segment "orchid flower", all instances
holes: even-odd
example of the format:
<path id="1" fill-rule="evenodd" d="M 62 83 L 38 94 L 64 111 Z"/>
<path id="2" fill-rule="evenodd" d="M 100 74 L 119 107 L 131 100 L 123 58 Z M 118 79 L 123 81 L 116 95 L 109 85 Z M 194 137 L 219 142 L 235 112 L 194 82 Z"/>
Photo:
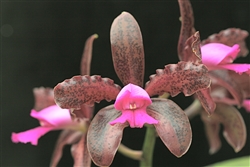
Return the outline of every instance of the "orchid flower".
<path id="1" fill-rule="evenodd" d="M 34 88 L 33 91 L 35 99 L 35 103 L 34 108 L 31 112 L 31 116 L 39 120 L 41 125 L 41 126 L 24 132 L 16 133 L 12 133 L 12 141 L 16 143 L 19 142 L 25 143 L 30 142 L 34 145 L 38 145 L 38 139 L 44 135 L 48 132 L 52 130 L 63 130 L 60 135 L 56 144 L 50 165 L 52 167 L 56 167 L 62 155 L 63 149 L 66 144 L 72 144 L 71 150 L 74 161 L 74 166 L 86 166 L 86 167 L 91 165 L 91 160 L 88 153 L 86 144 L 86 136 L 87 128 L 89 121 L 92 117 L 93 113 L 93 107 L 82 105 L 80 110 L 75 110 L 73 114 L 67 109 L 62 109 L 55 104 L 53 90 L 50 88 L 45 88 L 41 87 L 39 88 Z M 94 39 L 98 37 L 95 33 L 87 39 L 83 53 L 81 63 L 81 74 L 90 74 L 90 65 L 92 54 L 92 46 Z"/>
<path id="2" fill-rule="evenodd" d="M 89 123 L 92 118 L 93 114 L 94 107 L 90 107 L 85 105 L 82 105 L 79 110 L 77 110 L 71 111 L 73 121 L 80 124 L 84 124 L 85 128 L 86 128 L 84 132 L 83 131 L 75 130 L 69 130 L 67 129 L 63 130 L 58 138 L 51 160 L 50 165 L 52 167 L 56 167 L 60 159 L 61 159 L 64 146 L 68 144 L 71 144 L 71 153 L 74 160 L 74 166 L 77 167 L 83 166 L 86 167 L 90 167 L 91 165 L 91 159 L 87 149 L 86 140 L 87 127 L 89 126 Z M 97 34 L 93 34 L 86 40 L 85 44 L 80 65 L 80 73 L 83 75 L 88 74 L 89 76 L 90 72 L 92 54 L 92 50 L 93 42 L 98 36 Z"/>
<path id="3" fill-rule="evenodd" d="M 240 74 L 241 74 L 244 72 L 245 72 L 250 75 L 250 64 L 230 64 L 234 61 L 238 54 L 240 50 L 240 46 L 237 44 L 233 45 L 232 47 L 219 43 L 210 43 L 205 45 L 204 44 L 201 48 L 202 56 L 202 62 L 207 66 L 209 70 L 220 69 L 225 69 L 232 70 Z"/>
<path id="4" fill-rule="evenodd" d="M 38 119 L 40 122 L 40 126 L 30 130 L 18 133 L 12 133 L 12 137 L 11 138 L 13 142 L 17 143 L 19 142 L 26 143 L 30 142 L 33 146 L 38 144 L 38 139 L 45 134 L 52 130 L 56 130 L 63 129 L 72 123 L 69 111 L 70 110 L 62 109 L 56 105 L 54 105 L 44 109 L 39 112 L 35 110 L 31 110 L 31 111 L 30 115 L 34 118 Z"/>
<path id="5" fill-rule="evenodd" d="M 198 40 L 197 35 L 198 32 L 195 33 L 193 12 L 191 4 L 189 0 L 178 0 L 181 12 L 181 31 L 178 46 L 178 51 L 180 60 L 190 61 L 195 62 L 199 61 L 208 67 L 211 80 L 212 78 L 211 90 L 204 95 L 206 103 L 216 104 L 215 112 L 209 117 L 200 109 L 196 109 L 202 114 L 202 119 L 205 125 L 205 130 L 210 146 L 210 153 L 213 154 L 219 150 L 221 144 L 219 137 L 220 124 L 224 125 L 224 136 L 228 143 L 234 148 L 235 152 L 239 152 L 244 147 L 246 140 L 246 130 L 244 121 L 239 113 L 240 112 L 231 105 L 243 106 L 247 104 L 247 98 L 250 98 L 250 89 L 249 85 L 250 81 L 249 71 L 250 67 L 249 64 L 231 64 L 233 60 L 240 56 L 245 56 L 249 53 L 244 40 L 248 35 L 247 31 L 234 28 L 227 29 L 222 31 L 218 34 L 214 34 L 201 42 L 201 51 L 200 61 L 196 59 L 192 54 L 188 54 L 187 50 L 190 46 L 190 42 L 194 43 Z M 206 107 L 203 108 L 207 111 Z"/>
<path id="6" fill-rule="evenodd" d="M 250 80 L 249 72 L 250 68 L 250 64 L 226 64 L 224 63 L 232 61 L 236 58 L 241 56 L 246 57 L 249 52 L 247 46 L 246 48 L 245 39 L 248 35 L 248 32 L 244 30 L 233 28 L 228 28 L 230 29 L 223 30 L 217 34 L 213 34 L 206 39 L 202 41 L 202 48 L 208 45 L 213 45 L 215 44 L 223 47 L 221 54 L 221 57 L 225 57 L 221 62 L 217 61 L 219 64 L 210 72 L 210 77 L 212 78 L 213 86 L 211 87 L 215 88 L 216 86 L 216 91 L 212 89 L 212 95 L 215 102 L 221 102 L 233 105 L 237 105 L 239 107 L 244 107 L 248 112 L 249 110 L 248 100 L 250 97 L 250 86 L 249 88 Z M 218 96 L 218 93 L 215 92 L 219 89 L 223 90 L 225 92 Z M 216 48 L 212 48 L 215 50 L 216 52 Z M 226 88 L 228 90 L 224 90 Z M 215 70 L 220 69 L 222 70 Z M 205 52 L 206 57 L 207 56 Z"/>
<path id="7" fill-rule="evenodd" d="M 115 84 L 113 80 L 96 75 L 91 76 L 87 75 L 81 76 L 75 76 L 60 83 L 54 88 L 55 101 L 60 107 L 73 110 L 78 109 L 84 104 L 90 106 L 105 99 L 109 101 L 116 99 L 115 104 L 106 107 L 97 112 L 90 124 L 87 135 L 87 143 L 88 149 L 94 163 L 99 166 L 109 166 L 112 162 L 122 138 L 123 129 L 130 125 L 131 128 L 142 128 L 144 124 L 153 124 L 158 135 L 166 146 L 175 156 L 179 157 L 186 153 L 191 143 L 191 128 L 187 117 L 180 107 L 170 100 L 159 98 L 154 98 L 150 99 L 151 96 L 163 94 L 165 91 L 175 96 L 182 91 L 187 97 L 198 91 L 209 87 L 211 81 L 207 75 L 208 71 L 204 65 L 197 64 L 190 62 L 180 62 L 177 64 L 172 64 L 166 65 L 164 69 L 160 69 L 156 70 L 156 74 L 150 76 L 150 81 L 146 83 L 145 89 L 143 89 L 144 67 L 144 55 L 142 38 L 140 29 L 138 24 L 132 15 L 126 12 L 124 12 L 113 21 L 110 33 L 113 62 L 116 73 L 125 86 L 121 89 L 119 85 Z"/>
<path id="8" fill-rule="evenodd" d="M 40 126 L 23 132 L 17 133 L 12 133 L 12 134 L 11 138 L 14 143 L 23 142 L 21 143 L 26 143 L 30 142 L 33 146 L 38 144 L 38 139 L 42 136 L 49 132 L 49 131 L 63 129 L 68 126 L 72 126 L 72 122 L 69 110 L 65 109 L 62 109 L 56 105 L 55 104 L 47 107 L 46 104 L 40 102 L 40 105 L 35 105 L 35 108 L 42 109 L 41 111 L 37 111 L 34 109 L 32 109 L 30 114 L 33 118 L 37 119 L 40 123 Z M 46 91 L 48 92 L 50 90 L 43 88 L 34 88 L 34 93 L 38 92 L 39 93 L 38 91 Z M 42 107 L 46 106 L 45 108 Z"/>

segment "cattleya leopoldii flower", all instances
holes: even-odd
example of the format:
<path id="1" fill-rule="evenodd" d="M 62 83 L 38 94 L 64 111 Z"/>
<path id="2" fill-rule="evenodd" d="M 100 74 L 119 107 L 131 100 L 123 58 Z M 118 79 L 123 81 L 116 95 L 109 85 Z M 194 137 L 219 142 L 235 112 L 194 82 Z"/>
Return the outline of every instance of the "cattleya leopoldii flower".
<path id="1" fill-rule="evenodd" d="M 172 64 L 166 65 L 164 69 L 160 69 L 156 70 L 156 74 L 150 76 L 150 81 L 146 83 L 145 89 L 143 89 L 144 67 L 144 55 L 142 38 L 139 26 L 134 17 L 125 11 L 113 21 L 110 32 L 112 55 L 115 71 L 122 82 L 124 86 L 121 90 L 120 86 L 116 85 L 113 80 L 96 75 L 91 76 L 87 75 L 81 76 L 75 76 L 60 83 L 54 88 L 55 101 L 60 107 L 73 110 L 78 109 L 84 104 L 90 106 L 97 102 L 105 99 L 109 101 L 116 99 L 115 104 L 106 107 L 97 112 L 90 124 L 87 135 L 87 144 L 90 155 L 94 163 L 100 166 L 108 166 L 112 163 L 113 159 L 122 139 L 123 129 L 129 125 L 133 128 L 141 128 L 145 124 L 153 124 L 157 133 L 163 142 L 174 155 L 179 157 L 186 153 L 190 145 L 192 136 L 190 124 L 188 118 L 178 105 L 171 100 L 160 98 L 149 98 L 152 96 L 161 94 L 167 92 L 174 97 L 182 91 L 187 97 L 200 90 L 209 87 L 211 81 L 207 75 L 208 71 L 204 65 L 191 62 L 180 62 L 177 64 Z M 197 48 L 191 48 L 191 50 L 197 51 Z"/>
<path id="2" fill-rule="evenodd" d="M 236 105 L 239 107 L 244 107 L 246 111 L 250 111 L 249 107 L 250 89 L 249 85 L 250 83 L 250 64 L 234 64 L 236 63 L 228 64 L 224 63 L 232 61 L 238 57 L 246 57 L 249 52 L 247 46 L 246 48 L 245 39 L 249 33 L 244 30 L 233 28 L 228 28 L 230 29 L 223 30 L 217 34 L 213 34 L 206 39 L 202 41 L 201 50 L 208 45 L 212 45 L 223 46 L 221 47 L 215 47 L 211 48 L 212 52 L 210 51 L 207 52 L 203 51 L 205 56 L 222 57 L 223 61 L 219 62 L 217 58 L 218 65 L 211 67 L 214 69 L 209 72 L 212 79 L 212 94 L 214 102 L 220 102 L 225 103 L 229 105 Z M 219 52 L 221 53 L 216 55 L 213 53 L 218 51 L 223 49 L 222 48 L 226 48 Z M 220 69 L 222 70 L 215 70 Z M 221 92 L 219 93 L 215 92 Z"/>
<path id="3" fill-rule="evenodd" d="M 202 63 L 208 67 L 210 77 L 212 80 L 211 91 L 203 92 L 203 97 L 208 100 L 204 100 L 211 105 L 208 106 L 215 106 L 215 102 L 217 107 L 214 107 L 215 112 L 209 117 L 200 109 L 210 147 L 209 153 L 213 154 L 217 152 L 221 146 L 221 142 L 219 136 L 220 128 L 220 124 L 224 126 L 223 134 L 228 143 L 234 148 L 235 152 L 239 152 L 244 147 L 246 140 L 246 129 L 244 121 L 240 113 L 233 105 L 246 106 L 249 101 L 247 98 L 250 98 L 250 89 L 249 85 L 250 81 L 249 70 L 249 64 L 231 64 L 236 57 L 245 56 L 249 53 L 244 40 L 248 36 L 248 32 L 244 30 L 233 28 L 226 29 L 217 34 L 213 34 L 201 42 L 200 41 L 198 32 L 195 33 L 193 12 L 191 4 L 189 0 L 178 0 L 180 8 L 181 18 L 181 31 L 178 46 L 178 52 L 180 60 Z M 196 57 L 189 53 L 187 49 L 190 47 L 190 43 L 201 46 L 201 57 Z M 202 101 L 201 102 L 204 108 L 207 112 L 206 106 L 205 108 Z M 197 93 L 199 100 L 202 99 Z"/>

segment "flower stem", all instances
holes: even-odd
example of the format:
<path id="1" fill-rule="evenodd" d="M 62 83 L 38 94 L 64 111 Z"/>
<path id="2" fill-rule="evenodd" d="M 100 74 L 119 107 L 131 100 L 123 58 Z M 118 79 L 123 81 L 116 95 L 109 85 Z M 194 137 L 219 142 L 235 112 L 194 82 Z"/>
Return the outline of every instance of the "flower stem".
<path id="1" fill-rule="evenodd" d="M 197 99 L 195 99 L 191 105 L 187 108 L 184 110 L 185 114 L 187 115 L 189 119 L 191 119 L 197 115 L 199 114 L 202 109 L 202 107 L 200 101 Z"/>
<path id="2" fill-rule="evenodd" d="M 137 150 L 133 150 L 127 147 L 121 143 L 118 149 L 119 152 L 125 156 L 126 156 L 132 159 L 137 160 L 141 160 L 142 158 L 142 151 Z"/>
<path id="3" fill-rule="evenodd" d="M 153 126 L 147 126 L 146 134 L 145 137 L 142 150 L 143 151 L 142 158 L 140 161 L 140 167 L 152 167 L 153 161 L 153 154 L 156 138 L 156 134 L 155 127 Z"/>

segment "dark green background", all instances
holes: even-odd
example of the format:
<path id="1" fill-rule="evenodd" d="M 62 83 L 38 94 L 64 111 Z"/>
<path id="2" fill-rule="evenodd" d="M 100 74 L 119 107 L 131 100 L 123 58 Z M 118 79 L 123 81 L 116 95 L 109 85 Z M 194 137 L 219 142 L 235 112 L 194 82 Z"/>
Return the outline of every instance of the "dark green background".
<path id="1" fill-rule="evenodd" d="M 15 144 L 10 141 L 11 132 L 23 131 L 38 126 L 38 121 L 28 116 L 34 103 L 32 88 L 42 86 L 53 87 L 58 83 L 79 73 L 79 66 L 82 52 L 85 41 L 90 35 L 96 33 L 100 36 L 94 43 L 91 73 L 111 78 L 117 83 L 121 83 L 115 74 L 112 64 L 109 36 L 110 27 L 114 18 L 124 11 L 130 12 L 135 17 L 139 24 L 142 32 L 145 52 L 145 81 L 148 80 L 149 75 L 154 74 L 157 68 L 163 68 L 166 64 L 178 62 L 177 51 L 177 43 L 180 29 L 179 14 L 179 8 L 177 0 L 157 1 L 43 1 L 24 1 L 1 1 L 1 25 L 3 32 L 1 39 L 1 130 L 1 166 L 43 167 L 49 165 L 50 158 L 59 132 L 50 132 L 39 140 L 38 146 L 33 146 L 29 144 Z M 250 4 L 249 0 L 235 0 L 231 1 L 221 0 L 216 1 L 206 0 L 192 1 L 195 17 L 195 28 L 200 31 L 202 40 L 211 34 L 230 27 L 235 27 L 250 30 Z M 158 167 L 173 166 L 201 166 L 231 158 L 250 154 L 250 142 L 248 136 L 246 146 L 237 155 L 222 137 L 223 144 L 221 149 L 217 154 L 210 156 L 208 152 L 208 144 L 204 132 L 203 124 L 198 116 L 191 120 L 193 135 L 193 140 L 189 151 L 181 158 L 174 157 L 158 138 L 155 148 L 154 166 Z M 134 129 L 126 128 L 124 132 L 123 143 L 134 149 L 141 149 L 145 129 Z M 130 167 L 137 166 L 139 162 L 128 159 L 117 153 L 112 166 L 125 166 Z M 70 153 L 70 147 L 67 146 L 59 166 L 72 166 L 73 162 Z M 183 108 L 187 107 L 191 102 L 191 98 L 185 98 L 182 94 L 172 99 Z M 249 114 L 240 109 L 248 128 L 248 135 L 250 131 Z M 108 104 L 104 101 L 96 106 L 96 111 Z M 6 25 L 13 28 L 13 33 L 3 30 Z M 240 62 L 250 62 L 249 57 L 238 60 Z M 250 49 L 248 37 L 247 44 Z"/>

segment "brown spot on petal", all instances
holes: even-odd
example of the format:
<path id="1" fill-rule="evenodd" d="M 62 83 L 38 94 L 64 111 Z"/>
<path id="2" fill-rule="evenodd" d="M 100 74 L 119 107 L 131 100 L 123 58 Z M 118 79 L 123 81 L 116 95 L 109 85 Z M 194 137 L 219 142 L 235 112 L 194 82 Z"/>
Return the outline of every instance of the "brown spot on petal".
<path id="1" fill-rule="evenodd" d="M 108 123 L 117 118 L 121 115 L 121 112 L 116 110 L 113 105 L 111 105 L 102 109 L 96 114 L 89 127 L 88 133 L 87 136 L 87 145 L 90 155 L 91 156 L 94 163 L 99 166 L 110 166 L 114 158 L 116 152 L 119 146 L 122 139 L 123 129 L 129 124 L 116 124 L 112 126 Z"/>
<path id="2" fill-rule="evenodd" d="M 94 102 L 98 102 L 105 99 L 108 100 L 114 100 L 118 94 L 120 90 L 120 88 L 118 85 L 114 84 L 113 80 L 112 80 L 108 78 L 100 78 L 102 77 L 97 75 L 91 76 L 86 75 L 84 76 L 74 76 L 73 78 L 65 80 L 64 82 L 60 83 L 54 88 L 54 92 L 55 100 L 58 105 L 63 108 L 74 109 L 80 109 L 80 108 L 82 104 L 91 105 L 89 106 L 94 105 Z"/>
<path id="3" fill-rule="evenodd" d="M 206 67 L 202 64 L 198 65 L 191 62 L 180 62 L 177 64 L 170 64 L 165 66 L 165 69 L 159 69 L 156 71 L 156 75 L 154 75 L 150 77 L 150 81 L 146 83 L 146 85 L 145 89 L 150 96 L 162 94 L 163 92 L 167 92 L 171 94 L 171 96 L 175 96 L 181 92 L 182 92 L 187 96 L 189 96 L 193 94 L 201 89 L 204 89 L 210 86 L 210 79 L 208 75 L 208 71 Z"/>
<path id="4" fill-rule="evenodd" d="M 192 133 L 191 128 L 188 117 L 186 115 L 184 111 L 176 104 L 172 101 L 167 99 L 157 98 L 152 98 L 152 103 L 147 109 L 148 114 L 154 118 L 155 119 L 159 121 L 158 124 L 154 124 L 154 125 L 159 136 L 168 149 L 176 156 L 179 157 L 186 153 L 190 146 L 192 138 Z"/>
<path id="5" fill-rule="evenodd" d="M 186 60 L 187 56 L 184 50 L 186 46 L 186 42 L 189 37 L 195 32 L 194 25 L 194 19 L 193 12 L 191 4 L 189 0 L 178 0 L 179 5 L 180 9 L 181 19 L 181 27 L 179 39 L 178 44 L 178 53 L 179 59 L 183 61 L 188 61 Z"/>
<path id="6" fill-rule="evenodd" d="M 144 52 L 141 32 L 138 24 L 132 15 L 126 12 L 124 12 L 120 15 L 113 21 L 110 32 L 110 37 L 112 53 L 114 67 L 117 74 L 120 79 L 124 85 L 131 83 L 143 87 L 144 71 Z"/>

